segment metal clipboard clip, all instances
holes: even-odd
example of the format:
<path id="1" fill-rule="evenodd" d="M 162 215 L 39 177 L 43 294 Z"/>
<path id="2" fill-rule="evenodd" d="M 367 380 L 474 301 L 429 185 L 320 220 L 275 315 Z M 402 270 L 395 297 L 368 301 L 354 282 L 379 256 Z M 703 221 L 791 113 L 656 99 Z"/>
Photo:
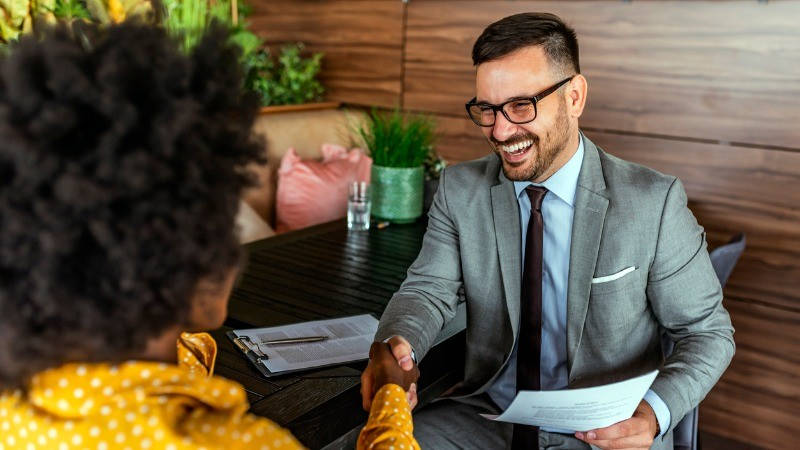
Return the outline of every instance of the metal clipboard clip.
<path id="1" fill-rule="evenodd" d="M 263 362 L 269 359 L 268 355 L 264 354 L 256 344 L 247 336 L 242 336 L 233 339 L 234 344 L 243 352 L 247 355 L 253 355 L 257 363 L 265 364 Z"/>

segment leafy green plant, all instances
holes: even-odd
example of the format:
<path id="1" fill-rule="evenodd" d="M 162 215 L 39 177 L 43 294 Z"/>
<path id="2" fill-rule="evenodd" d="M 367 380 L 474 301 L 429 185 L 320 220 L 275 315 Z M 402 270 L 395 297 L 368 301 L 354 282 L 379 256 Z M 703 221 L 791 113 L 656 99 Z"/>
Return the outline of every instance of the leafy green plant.
<path id="1" fill-rule="evenodd" d="M 324 91 L 316 77 L 320 70 L 322 54 L 316 53 L 307 58 L 302 56 L 303 44 L 295 44 L 284 47 L 276 62 L 265 47 L 263 39 L 247 29 L 244 19 L 251 10 L 241 2 L 237 2 L 238 16 L 241 20 L 238 24 L 232 24 L 230 0 L 163 0 L 164 14 L 163 24 L 168 32 L 180 40 L 185 51 L 189 51 L 195 46 L 210 23 L 215 20 L 231 28 L 231 41 L 240 46 L 242 50 L 241 61 L 245 75 L 245 87 L 257 93 L 260 97 L 263 105 L 296 104 L 320 100 Z"/>
<path id="2" fill-rule="evenodd" d="M 215 20 L 231 29 L 230 40 L 242 48 L 241 62 L 245 75 L 245 87 L 254 91 L 260 96 L 264 105 L 295 104 L 321 100 L 324 90 L 317 77 L 321 67 L 322 53 L 316 53 L 308 57 L 301 56 L 305 46 L 301 44 L 287 45 L 275 61 L 264 46 L 264 40 L 249 30 L 244 19 L 250 12 L 250 8 L 242 2 L 237 2 L 239 22 L 234 24 L 231 16 L 232 0 L 162 0 L 162 26 L 181 43 L 182 48 L 188 52 L 196 45 L 210 24 Z M 106 24 L 119 22 L 136 15 L 151 23 L 155 17 L 151 0 L 0 0 L 0 53 L 5 50 L 4 44 L 17 39 L 20 33 L 31 32 L 35 18 L 45 18 L 48 22 L 84 20 Z"/>
<path id="3" fill-rule="evenodd" d="M 269 80 L 274 69 L 274 63 L 271 58 L 269 52 L 260 48 L 257 50 L 244 55 L 242 63 L 245 75 L 245 88 L 253 91 L 257 93 L 261 99 L 262 104 L 266 104 L 264 98 L 266 92 L 269 92 Z"/>
<path id="4" fill-rule="evenodd" d="M 246 87 L 258 93 L 261 97 L 263 105 L 299 104 L 321 100 L 324 90 L 320 82 L 316 79 L 321 67 L 322 53 L 315 53 L 308 57 L 302 57 L 304 46 L 301 42 L 283 47 L 276 62 L 267 49 L 261 49 L 246 56 L 244 63 L 247 75 L 246 80 Z"/>
<path id="5" fill-rule="evenodd" d="M 81 19 L 88 20 L 92 18 L 89 11 L 81 0 L 56 0 L 53 12 L 56 18 L 66 20 Z"/>
<path id="6" fill-rule="evenodd" d="M 357 128 L 356 132 L 364 142 L 376 166 L 391 167 L 418 167 L 423 165 L 431 153 L 435 139 L 435 122 L 429 117 L 421 115 L 406 115 L 397 109 L 390 113 L 382 113 L 374 109 L 370 113 L 365 124 Z"/>

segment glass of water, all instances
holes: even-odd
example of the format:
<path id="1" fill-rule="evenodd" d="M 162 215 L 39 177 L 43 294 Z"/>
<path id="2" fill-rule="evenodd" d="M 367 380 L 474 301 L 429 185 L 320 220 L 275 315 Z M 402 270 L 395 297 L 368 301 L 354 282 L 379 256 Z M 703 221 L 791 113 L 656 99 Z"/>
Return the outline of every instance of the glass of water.
<path id="1" fill-rule="evenodd" d="M 370 225 L 371 200 L 369 194 L 369 183 L 363 182 L 354 182 L 349 185 L 349 190 L 347 212 L 347 220 L 348 230 L 368 230 Z"/>

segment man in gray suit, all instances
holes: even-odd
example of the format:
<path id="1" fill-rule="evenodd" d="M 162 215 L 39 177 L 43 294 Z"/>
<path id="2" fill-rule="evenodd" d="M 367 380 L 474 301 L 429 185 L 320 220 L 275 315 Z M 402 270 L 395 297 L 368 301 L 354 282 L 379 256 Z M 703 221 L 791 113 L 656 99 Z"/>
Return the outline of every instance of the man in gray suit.
<path id="1" fill-rule="evenodd" d="M 579 131 L 578 121 L 586 101 L 587 81 L 580 73 L 576 34 L 555 15 L 530 13 L 507 17 L 487 27 L 472 48 L 476 68 L 476 97 L 466 105 L 469 116 L 482 130 L 494 152 L 489 156 L 447 168 L 442 174 L 420 254 L 382 317 L 375 340 L 388 340 L 398 361 L 405 369 L 413 366 L 412 358 L 423 359 L 440 330 L 456 313 L 460 288 L 464 290 L 467 319 L 464 379 L 442 399 L 415 413 L 415 435 L 423 448 L 590 448 L 672 448 L 672 428 L 701 401 L 725 370 L 734 352 L 733 331 L 728 314 L 722 306 L 722 292 L 709 259 L 704 232 L 690 212 L 680 180 L 606 154 Z M 597 431 L 545 429 L 487 421 L 478 414 L 506 409 L 519 389 L 549 390 L 595 386 L 626 379 L 657 369 L 661 371 L 631 418 Z M 369 365 L 362 376 L 364 404 L 370 406 L 372 371 Z M 674 352 L 665 359 L 660 345 L 662 332 L 675 342 Z"/>

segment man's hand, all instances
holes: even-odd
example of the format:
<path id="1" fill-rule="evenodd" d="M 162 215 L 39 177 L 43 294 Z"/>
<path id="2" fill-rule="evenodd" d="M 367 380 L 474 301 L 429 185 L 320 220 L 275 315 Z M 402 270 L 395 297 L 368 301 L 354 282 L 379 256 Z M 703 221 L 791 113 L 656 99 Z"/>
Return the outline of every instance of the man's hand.
<path id="1" fill-rule="evenodd" d="M 373 344 L 370 350 L 370 360 L 361 377 L 362 406 L 366 411 L 370 410 L 373 397 L 379 388 L 385 384 L 390 383 L 398 384 L 406 390 L 410 407 L 414 408 L 417 404 L 416 383 L 420 373 L 411 357 L 411 346 L 405 339 L 399 336 L 390 338 L 387 344 L 377 342 Z"/>
<path id="2" fill-rule="evenodd" d="M 642 400 L 631 418 L 617 423 L 608 427 L 582 432 L 574 433 L 577 438 L 587 443 L 603 449 L 649 449 L 659 429 L 655 413 L 647 402 Z"/>

